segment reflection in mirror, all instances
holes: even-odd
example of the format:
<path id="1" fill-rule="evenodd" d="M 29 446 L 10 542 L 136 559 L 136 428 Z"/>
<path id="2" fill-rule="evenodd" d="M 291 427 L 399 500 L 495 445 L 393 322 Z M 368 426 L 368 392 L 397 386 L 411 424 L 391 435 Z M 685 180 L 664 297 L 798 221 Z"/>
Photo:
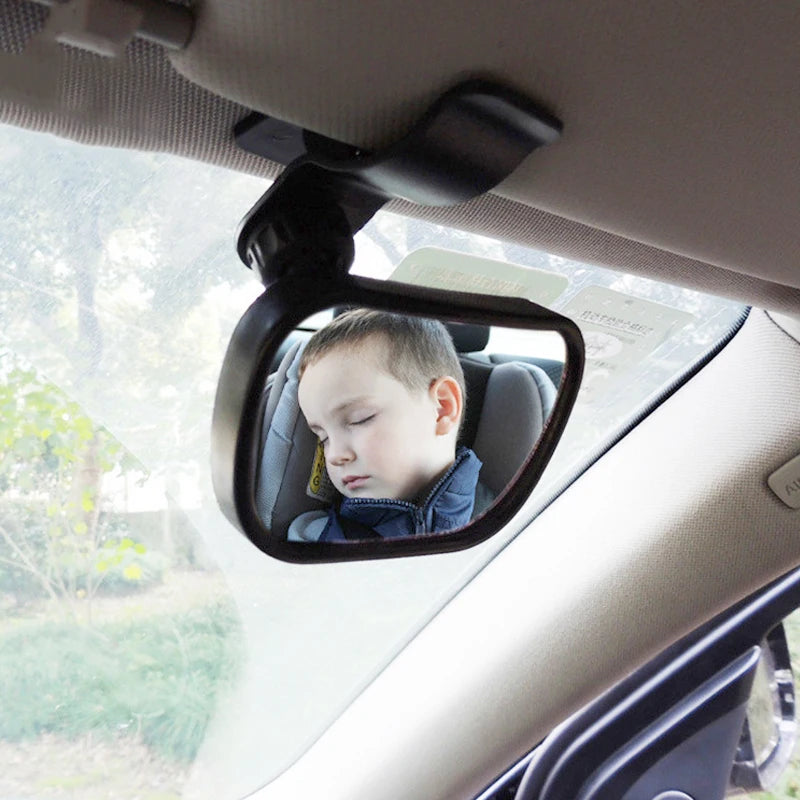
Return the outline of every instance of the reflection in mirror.
<path id="1" fill-rule="evenodd" d="M 778 624 L 761 643 L 761 653 L 748 702 L 746 715 L 731 774 L 729 793 L 734 794 L 746 791 L 759 793 L 774 788 L 791 761 L 797 737 L 797 725 L 795 707 L 795 691 L 791 657 L 784 624 Z"/>
<path id="2" fill-rule="evenodd" d="M 308 319 L 287 338 L 274 360 L 265 389 L 261 445 L 255 491 L 257 513 L 273 534 L 291 541 L 335 541 L 401 538 L 460 529 L 492 506 L 530 456 L 552 410 L 565 360 L 565 346 L 560 333 L 439 322 L 419 317 L 356 309 Z"/>

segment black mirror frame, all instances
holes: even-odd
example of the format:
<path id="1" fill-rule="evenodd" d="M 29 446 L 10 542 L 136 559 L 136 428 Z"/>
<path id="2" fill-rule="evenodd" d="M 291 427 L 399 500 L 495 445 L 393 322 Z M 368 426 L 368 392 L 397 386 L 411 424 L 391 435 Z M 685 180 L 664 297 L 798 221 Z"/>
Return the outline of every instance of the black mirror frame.
<path id="1" fill-rule="evenodd" d="M 234 331 L 221 371 L 212 424 L 212 477 L 217 499 L 226 517 L 262 551 L 281 560 L 298 563 L 360 560 L 450 552 L 474 546 L 500 530 L 520 508 L 540 478 L 562 434 L 580 387 L 584 361 L 583 339 L 576 324 L 564 316 L 524 299 L 450 292 L 341 274 L 311 276 L 290 272 L 271 285 L 249 308 Z M 300 323 L 318 311 L 342 304 L 468 323 L 558 332 L 564 338 L 566 359 L 555 405 L 534 449 L 509 486 L 485 513 L 465 527 L 451 532 L 420 535 L 411 538 L 346 542 L 292 542 L 274 535 L 257 515 L 255 497 L 263 412 L 262 396 L 272 361 L 282 342 Z"/>

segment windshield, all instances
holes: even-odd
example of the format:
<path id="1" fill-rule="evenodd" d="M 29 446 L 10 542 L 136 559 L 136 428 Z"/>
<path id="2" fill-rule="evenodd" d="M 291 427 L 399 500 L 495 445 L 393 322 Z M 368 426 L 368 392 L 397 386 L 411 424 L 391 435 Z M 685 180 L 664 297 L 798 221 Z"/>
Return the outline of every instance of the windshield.
<path id="1" fill-rule="evenodd" d="M 476 549 L 442 556 L 310 567 L 284 564 L 262 555 L 224 520 L 214 501 L 209 472 L 209 431 L 217 376 L 232 328 L 262 287 L 237 259 L 233 243 L 237 223 L 265 188 L 265 181 L 169 156 L 91 148 L 12 128 L 0 128 L 0 160 L 5 183 L 0 198 L 0 441 L 0 795 L 25 797 L 241 797 L 272 779 L 296 759 L 444 603 L 521 528 L 518 522 Z M 395 215 L 381 214 L 358 236 L 355 272 L 384 277 L 425 282 L 441 276 L 442 256 L 419 255 L 410 273 L 407 258 L 424 247 L 477 256 L 484 262 L 447 261 L 448 281 L 465 269 L 485 282 L 503 262 L 524 285 L 535 269 L 546 275 L 529 290 L 582 325 L 588 348 L 587 377 L 573 419 L 537 494 L 540 499 L 635 411 L 735 325 L 743 309 L 735 303 Z M 493 341 L 493 353 L 514 343 Z"/>

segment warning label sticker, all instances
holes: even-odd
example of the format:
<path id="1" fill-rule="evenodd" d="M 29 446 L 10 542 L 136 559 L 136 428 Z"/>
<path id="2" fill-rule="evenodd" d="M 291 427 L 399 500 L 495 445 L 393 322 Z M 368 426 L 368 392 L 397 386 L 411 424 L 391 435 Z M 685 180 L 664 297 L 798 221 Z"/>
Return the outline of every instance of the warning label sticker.
<path id="1" fill-rule="evenodd" d="M 691 314 L 655 302 L 633 297 L 604 287 L 592 286 L 581 290 L 561 311 L 576 322 L 583 333 L 586 351 L 586 364 L 580 398 L 590 402 L 671 337 L 675 332 L 694 319 Z"/>
<path id="2" fill-rule="evenodd" d="M 432 247 L 425 247 L 408 254 L 388 278 L 393 281 L 427 286 L 438 289 L 524 298 L 543 305 L 550 305 L 564 292 L 569 282 L 567 277 L 559 274 L 505 262 Z"/>
<path id="3" fill-rule="evenodd" d="M 325 503 L 331 502 L 336 494 L 336 490 L 327 473 L 323 445 L 318 440 L 306 493 L 310 497 Z"/>

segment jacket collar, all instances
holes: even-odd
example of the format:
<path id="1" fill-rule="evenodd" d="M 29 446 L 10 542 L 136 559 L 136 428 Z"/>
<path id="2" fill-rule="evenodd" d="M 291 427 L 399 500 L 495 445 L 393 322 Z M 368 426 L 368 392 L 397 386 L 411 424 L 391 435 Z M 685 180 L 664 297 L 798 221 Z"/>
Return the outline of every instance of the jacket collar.
<path id="1" fill-rule="evenodd" d="M 459 448 L 454 463 L 432 489 L 422 507 L 403 500 L 346 498 L 341 501 L 338 511 L 332 512 L 327 539 L 352 538 L 351 534 L 357 532 L 346 530 L 350 520 L 360 529 L 363 525 L 382 538 L 389 538 L 447 531 L 466 525 L 471 520 L 478 475 L 482 464 L 473 451 L 467 448 Z"/>

